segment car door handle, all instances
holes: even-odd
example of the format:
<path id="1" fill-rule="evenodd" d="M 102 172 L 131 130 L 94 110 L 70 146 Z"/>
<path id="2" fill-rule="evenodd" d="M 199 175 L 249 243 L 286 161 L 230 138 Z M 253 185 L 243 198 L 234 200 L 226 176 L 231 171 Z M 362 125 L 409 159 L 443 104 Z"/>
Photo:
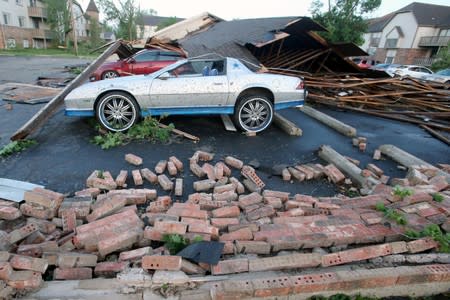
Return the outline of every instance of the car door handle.
<path id="1" fill-rule="evenodd" d="M 223 83 L 217 82 L 212 83 L 215 85 L 223 85 Z"/>

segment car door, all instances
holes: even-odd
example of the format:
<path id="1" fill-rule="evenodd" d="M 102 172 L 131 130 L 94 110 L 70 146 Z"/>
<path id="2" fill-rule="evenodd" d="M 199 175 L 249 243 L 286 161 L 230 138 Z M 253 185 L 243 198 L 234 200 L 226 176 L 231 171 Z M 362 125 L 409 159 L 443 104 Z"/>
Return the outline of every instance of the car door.
<path id="1" fill-rule="evenodd" d="M 221 110 L 226 110 L 225 104 L 227 104 L 229 87 L 224 65 L 224 60 L 220 61 L 189 61 L 161 76 L 153 80 L 150 90 L 150 97 L 151 109 L 167 110 L 167 114 L 177 114 L 186 113 L 190 114 L 203 113 L 220 113 Z M 213 67 L 216 65 L 221 65 L 222 69 L 218 70 Z"/>
<path id="2" fill-rule="evenodd" d="M 161 68 L 157 68 L 158 62 L 158 56 L 159 52 L 157 51 L 147 51 L 142 53 L 141 53 L 134 56 L 132 61 L 130 61 L 130 69 L 132 74 L 140 75 L 141 74 L 148 74 L 160 69 Z"/>

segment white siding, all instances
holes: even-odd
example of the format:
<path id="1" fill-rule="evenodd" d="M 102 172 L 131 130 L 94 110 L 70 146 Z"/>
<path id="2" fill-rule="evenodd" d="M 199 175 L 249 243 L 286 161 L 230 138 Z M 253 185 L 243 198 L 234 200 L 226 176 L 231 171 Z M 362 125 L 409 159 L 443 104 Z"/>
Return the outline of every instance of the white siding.
<path id="1" fill-rule="evenodd" d="M 417 26 L 418 28 L 417 22 L 414 16 L 411 12 L 406 12 L 404 13 L 400 13 L 395 16 L 385 27 L 383 31 L 379 47 L 384 48 L 386 42 L 386 38 L 395 38 L 387 35 L 393 34 L 392 33 L 397 30 L 393 30 L 396 26 L 400 27 L 403 33 L 403 38 L 400 38 L 397 45 L 398 48 L 411 48 L 413 44 L 415 37 Z"/>
<path id="2" fill-rule="evenodd" d="M 412 48 L 419 48 L 418 45 L 420 41 L 421 38 L 425 36 L 438 36 L 440 31 L 440 28 L 426 27 L 419 27 L 417 31 L 417 34 L 412 46 Z"/>
<path id="3" fill-rule="evenodd" d="M 3 0 L 0 0 L 0 24 L 4 24 L 3 15 L 3 13 L 8 13 L 10 16 L 8 25 L 12 26 L 16 26 L 19 27 L 19 16 L 26 17 L 28 16 L 27 3 L 28 2 L 23 1 L 21 5 L 17 5 L 15 0 L 8 0 L 7 2 Z M 26 25 L 30 25 L 26 21 Z"/>

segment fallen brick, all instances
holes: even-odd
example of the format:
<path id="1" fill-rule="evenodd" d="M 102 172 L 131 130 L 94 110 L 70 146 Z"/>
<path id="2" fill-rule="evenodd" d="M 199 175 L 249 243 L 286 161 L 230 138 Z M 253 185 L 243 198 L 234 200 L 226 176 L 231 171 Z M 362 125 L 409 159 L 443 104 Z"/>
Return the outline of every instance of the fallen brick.
<path id="1" fill-rule="evenodd" d="M 172 203 L 172 198 L 171 200 L 170 196 L 164 196 L 162 197 L 158 197 L 157 200 L 150 203 L 146 210 L 148 212 L 157 213 L 164 212 L 168 210 Z"/>
<path id="2" fill-rule="evenodd" d="M 128 263 L 126 262 L 100 262 L 95 266 L 94 273 L 97 276 L 109 278 L 113 278 L 117 275 L 115 274 L 123 271 L 128 267 Z"/>
<path id="3" fill-rule="evenodd" d="M 374 173 L 378 176 L 381 177 L 384 173 L 385 172 L 374 164 L 368 164 L 367 167 L 367 169 Z"/>
<path id="4" fill-rule="evenodd" d="M 141 169 L 141 173 L 142 177 L 152 184 L 156 184 L 158 181 L 158 176 L 150 170 L 147 168 L 143 168 L 145 169 Z"/>
<path id="5" fill-rule="evenodd" d="M 211 180 L 215 181 L 216 180 L 214 168 L 211 164 L 208 163 L 204 163 L 202 167 L 203 171 L 205 172 L 208 179 Z"/>
<path id="6" fill-rule="evenodd" d="M 255 193 L 253 193 L 247 195 L 243 195 L 239 196 L 239 206 L 243 209 L 251 205 L 257 204 L 262 202 L 263 198 L 260 194 L 253 192 Z"/>
<path id="7" fill-rule="evenodd" d="M 2 280 L 7 281 L 10 277 L 13 272 L 12 268 L 9 262 L 0 261 L 0 280 Z"/>
<path id="8" fill-rule="evenodd" d="M 31 234 L 38 230 L 38 228 L 35 224 L 31 223 L 13 231 L 8 234 L 8 242 L 12 244 L 13 244 L 25 238 Z"/>
<path id="9" fill-rule="evenodd" d="M 215 178 L 219 180 L 222 178 L 223 178 L 224 174 L 224 164 L 222 163 L 216 163 L 215 167 L 214 165 L 214 170 Z"/>
<path id="10" fill-rule="evenodd" d="M 91 212 L 86 218 L 88 222 L 92 222 L 96 220 L 115 213 L 126 205 L 126 200 L 125 198 L 120 196 L 121 195 L 116 195 L 106 201 L 99 207 Z"/>
<path id="11" fill-rule="evenodd" d="M 158 176 L 158 182 L 163 189 L 163 190 L 167 191 L 171 191 L 173 189 L 174 185 L 174 183 L 164 174 Z"/>
<path id="12" fill-rule="evenodd" d="M 207 219 L 208 217 L 207 211 L 201 210 L 194 210 L 187 208 L 183 208 L 171 207 L 167 212 L 168 215 L 173 215 L 181 217 L 187 217 L 201 219 Z"/>
<path id="13" fill-rule="evenodd" d="M 191 224 L 190 223 L 188 230 L 193 233 L 199 233 L 208 234 L 212 237 L 216 239 L 218 238 L 219 234 L 219 229 L 213 226 L 203 224 L 195 223 Z"/>
<path id="14" fill-rule="evenodd" d="M 182 265 L 182 257 L 180 256 L 160 256 L 153 255 L 149 256 L 144 256 L 142 259 L 142 269 L 157 270 L 180 270 Z"/>
<path id="15" fill-rule="evenodd" d="M 92 279 L 92 269 L 90 268 L 56 268 L 54 271 L 53 276 L 54 280 L 79 280 Z"/>
<path id="16" fill-rule="evenodd" d="M 20 245 L 17 250 L 17 254 L 33 257 L 41 257 L 43 252 L 55 252 L 59 251 L 59 249 L 58 244 L 54 241 L 48 241 L 39 244 L 25 245 Z"/>
<path id="17" fill-rule="evenodd" d="M 212 275 L 221 275 L 237 273 L 248 272 L 249 270 L 249 260 L 246 258 L 242 258 L 240 259 L 232 259 L 219 261 L 217 265 L 213 265 L 211 271 Z"/>
<path id="18" fill-rule="evenodd" d="M 182 263 L 181 270 L 182 271 L 187 274 L 192 275 L 204 275 L 206 272 L 206 270 L 205 270 L 198 265 L 191 262 L 185 259 L 182 259 Z"/>
<path id="19" fill-rule="evenodd" d="M 143 185 L 143 179 L 139 170 L 132 170 L 132 175 L 133 181 L 135 186 Z"/>
<path id="20" fill-rule="evenodd" d="M 31 257 L 27 256 L 17 255 L 13 255 L 11 259 L 10 260 L 10 264 L 12 268 L 19 270 L 29 270 L 41 273 L 45 273 L 45 270 L 46 272 L 48 266 L 48 262 L 44 259 Z"/>
<path id="21" fill-rule="evenodd" d="M 167 165 L 167 161 L 165 160 L 160 160 L 155 167 L 155 170 L 156 174 L 160 174 L 164 173 L 165 170 Z"/>
<path id="22" fill-rule="evenodd" d="M 37 289 L 41 286 L 43 282 L 41 273 L 25 270 L 27 271 L 13 271 L 9 278 L 7 282 L 7 284 L 13 288 L 20 290 L 33 290 Z"/>
<path id="23" fill-rule="evenodd" d="M 231 206 L 227 207 L 224 207 L 216 209 L 212 211 L 212 214 L 214 218 L 230 218 L 239 217 L 240 213 L 240 211 L 239 207 L 235 206 Z"/>
<path id="24" fill-rule="evenodd" d="M 265 184 L 257 174 L 253 168 L 249 166 L 243 166 L 241 172 L 241 174 L 249 180 L 253 182 L 257 187 L 261 189 L 265 187 Z"/>
<path id="25" fill-rule="evenodd" d="M 86 182 L 86 185 L 91 188 L 98 188 L 102 190 L 113 190 L 117 188 L 117 185 L 111 175 L 108 171 L 103 172 L 101 171 L 95 170 L 88 178 Z"/>
<path id="26" fill-rule="evenodd" d="M 191 172 L 199 178 L 202 178 L 206 176 L 206 174 L 200 166 L 196 163 L 190 163 L 190 168 Z"/>
<path id="27" fill-rule="evenodd" d="M 310 180 L 314 178 L 314 172 L 307 168 L 301 165 L 296 165 L 295 168 L 296 169 L 305 174 L 305 178 L 306 180 Z"/>
<path id="28" fill-rule="evenodd" d="M 291 292 L 293 288 L 293 283 L 289 277 L 273 277 L 275 278 L 257 279 L 253 279 L 251 282 L 253 286 L 254 292 L 254 298 L 261 298 L 272 297 L 276 298 L 281 296 L 287 297 Z"/>
<path id="29" fill-rule="evenodd" d="M 440 245 L 437 242 L 430 238 L 422 238 L 424 239 L 420 239 L 413 241 L 407 242 L 407 248 L 410 254 L 411 253 L 417 253 L 436 248 Z"/>
<path id="30" fill-rule="evenodd" d="M 62 218 L 62 212 L 66 210 L 74 210 L 76 215 L 77 220 L 78 219 L 86 219 L 87 215 L 89 215 L 91 208 L 92 198 L 90 197 L 76 197 L 72 198 L 65 198 L 60 207 L 58 213 L 58 217 Z"/>
<path id="31" fill-rule="evenodd" d="M 183 164 L 177 157 L 173 156 L 171 156 L 170 158 L 169 156 L 169 161 L 171 161 L 175 166 L 179 172 L 182 172 L 183 170 Z"/>
<path id="32" fill-rule="evenodd" d="M 125 160 L 129 163 L 133 165 L 138 166 L 143 164 L 143 159 L 140 157 L 136 155 L 130 153 L 125 155 Z"/>
<path id="33" fill-rule="evenodd" d="M 126 231 L 109 238 L 103 239 L 98 242 L 98 250 L 101 255 L 105 256 L 113 252 L 121 250 L 131 246 L 138 241 L 138 240 L 142 235 L 142 230 L 139 228 L 137 228 L 132 231 Z"/>
<path id="34" fill-rule="evenodd" d="M 270 217 L 274 215 L 275 215 L 276 212 L 273 207 L 269 205 L 266 205 L 262 207 L 254 210 L 250 212 L 247 214 L 247 218 L 250 220 L 255 220 L 266 217 Z"/>
<path id="35" fill-rule="evenodd" d="M 233 177 L 230 177 L 229 179 L 230 183 L 234 185 L 236 188 L 236 192 L 239 194 L 243 194 L 245 192 L 245 188 L 243 184 L 237 179 Z"/>
<path id="36" fill-rule="evenodd" d="M 247 240 L 251 240 L 253 239 L 253 235 L 252 231 L 248 228 L 244 228 L 228 233 L 222 234 L 219 239 L 221 241 L 226 241 L 243 240 L 241 241 Z"/>
<path id="37" fill-rule="evenodd" d="M 291 177 L 291 173 L 290 173 L 288 168 L 284 168 L 282 171 L 282 177 L 283 181 L 291 181 L 292 175 Z"/>
<path id="38" fill-rule="evenodd" d="M 88 267 L 92 267 L 96 266 L 98 258 L 97 255 L 85 253 L 65 252 L 67 253 L 58 253 L 57 256 L 56 266 L 63 268 Z"/>
<path id="39" fill-rule="evenodd" d="M 281 209 L 283 207 L 283 203 L 281 199 L 280 198 L 270 197 L 266 197 L 265 195 L 264 199 L 264 203 L 271 206 L 275 209 Z"/>
<path id="40" fill-rule="evenodd" d="M 175 182 L 175 193 L 174 191 L 175 196 L 182 196 L 183 194 L 183 179 L 179 178 L 177 178 Z"/>
<path id="41" fill-rule="evenodd" d="M 176 176 L 178 172 L 178 170 L 173 162 L 169 160 L 167 163 L 167 168 L 169 175 L 174 176 Z"/>
<path id="42" fill-rule="evenodd" d="M 76 215 L 75 211 L 70 209 L 68 210 L 64 210 L 62 213 L 62 227 L 64 232 L 69 232 L 75 230 L 76 226 L 77 226 Z"/>
<path id="43" fill-rule="evenodd" d="M 206 179 L 206 180 L 197 181 L 193 183 L 193 187 L 195 191 L 199 192 L 203 191 L 207 191 L 211 189 L 215 186 L 216 182 L 215 181 L 210 179 Z"/>
<path id="44" fill-rule="evenodd" d="M 121 170 L 115 180 L 117 186 L 120 187 L 124 187 L 126 186 L 126 182 L 128 175 L 128 171 L 126 170 Z"/>
<path id="45" fill-rule="evenodd" d="M 236 243 L 236 249 L 238 253 L 255 254 L 266 255 L 270 254 L 271 250 L 271 246 L 269 243 L 262 241 L 245 241 L 237 240 Z"/>
<path id="46" fill-rule="evenodd" d="M 281 270 L 294 269 L 301 268 L 316 267 L 321 264 L 321 255 L 316 253 L 312 253 L 310 254 L 293 254 L 273 257 L 261 258 L 249 260 L 249 271 L 252 272 L 260 271 Z"/>
<path id="47" fill-rule="evenodd" d="M 22 216 L 22 214 L 20 210 L 14 207 L 10 206 L 0 206 L 0 219 L 9 220 L 13 220 L 17 219 Z"/>
<path id="48" fill-rule="evenodd" d="M 345 180 L 345 175 L 338 169 L 332 164 L 330 164 L 324 167 L 324 171 L 327 176 L 333 183 L 337 184 Z"/>
<path id="49" fill-rule="evenodd" d="M 211 225 L 212 225 L 222 230 L 227 228 L 230 225 L 235 225 L 239 224 L 239 219 L 237 218 L 211 218 Z"/>
<path id="50" fill-rule="evenodd" d="M 101 192 L 101 190 L 97 188 L 88 188 L 75 192 L 75 196 L 80 197 L 89 197 L 93 198 L 98 196 Z"/>
<path id="51" fill-rule="evenodd" d="M 194 154 L 195 157 L 199 157 L 197 158 L 201 161 L 210 161 L 214 159 L 214 154 L 204 151 L 196 151 Z"/>
<path id="52" fill-rule="evenodd" d="M 322 257 L 322 266 L 326 267 L 336 265 L 344 264 L 348 263 L 382 256 L 391 255 L 392 253 L 392 248 L 390 244 L 383 244 L 381 245 L 377 245 L 358 248 L 338 252 L 330 254 L 327 254 Z"/>
<path id="53" fill-rule="evenodd" d="M 121 252 L 119 256 L 119 261 L 132 261 L 141 260 L 143 256 L 152 254 L 152 248 L 150 247 L 142 247 L 144 248 L 140 248 L 128 251 Z"/>
<path id="54" fill-rule="evenodd" d="M 32 217 L 40 219 L 51 219 L 56 216 L 56 211 L 55 209 L 51 209 L 40 206 L 35 206 L 25 203 L 24 203 L 20 205 L 20 210 L 23 215 Z"/>
<path id="55" fill-rule="evenodd" d="M 288 170 L 290 173 L 292 177 L 301 182 L 305 180 L 306 176 L 305 174 L 294 168 L 290 167 L 289 166 Z"/>
<path id="56" fill-rule="evenodd" d="M 214 193 L 213 195 L 213 199 L 214 201 L 223 202 L 229 202 L 236 201 L 238 198 L 238 194 L 233 191 L 225 191 L 227 192 L 219 193 Z"/>
<path id="57" fill-rule="evenodd" d="M 182 222 L 164 221 L 155 221 L 154 225 L 154 229 L 163 233 L 170 234 L 178 234 L 182 235 L 186 233 L 187 229 L 187 224 L 181 223 Z"/>
<path id="58" fill-rule="evenodd" d="M 228 184 L 220 186 L 215 186 L 213 191 L 214 193 L 218 193 L 231 192 L 229 191 L 235 192 L 236 190 L 236 186 L 234 184 L 230 183 L 231 184 Z"/>
<path id="59" fill-rule="evenodd" d="M 231 156 L 227 156 L 224 161 L 229 166 L 236 169 L 242 169 L 243 165 L 244 165 L 242 161 Z"/>

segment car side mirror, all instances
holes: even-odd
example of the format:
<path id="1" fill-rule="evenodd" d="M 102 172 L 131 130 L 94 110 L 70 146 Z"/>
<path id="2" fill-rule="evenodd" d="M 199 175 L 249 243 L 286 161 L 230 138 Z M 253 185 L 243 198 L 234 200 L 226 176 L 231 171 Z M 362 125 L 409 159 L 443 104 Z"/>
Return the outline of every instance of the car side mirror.
<path id="1" fill-rule="evenodd" d="M 169 79 L 171 77 L 169 73 L 170 72 L 166 72 L 162 73 L 162 74 L 158 76 L 158 79 L 165 80 Z"/>

